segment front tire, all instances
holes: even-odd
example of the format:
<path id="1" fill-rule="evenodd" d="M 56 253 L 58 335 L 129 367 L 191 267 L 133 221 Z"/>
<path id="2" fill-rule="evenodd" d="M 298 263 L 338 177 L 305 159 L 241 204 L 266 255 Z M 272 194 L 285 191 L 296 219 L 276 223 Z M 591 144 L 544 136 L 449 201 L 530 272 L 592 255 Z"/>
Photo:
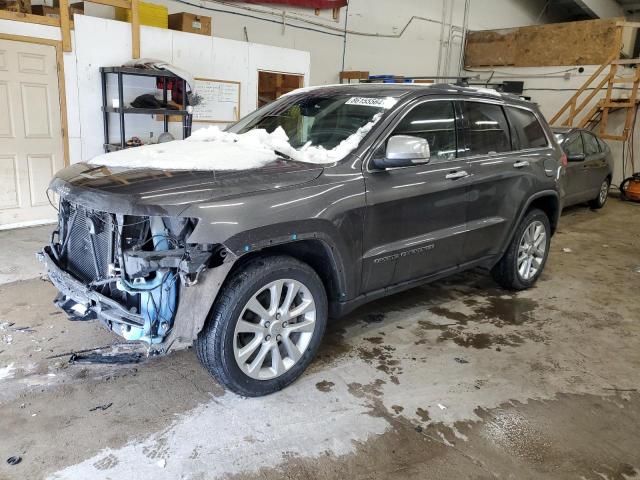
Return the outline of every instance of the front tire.
<path id="1" fill-rule="evenodd" d="M 222 288 L 215 303 L 210 317 L 195 342 L 196 352 L 201 363 L 220 384 L 238 394 L 249 397 L 263 396 L 285 388 L 301 375 L 315 356 L 325 330 L 327 319 L 327 297 L 322 281 L 311 267 L 291 257 L 285 255 L 253 259 L 233 275 Z"/>
<path id="2" fill-rule="evenodd" d="M 607 200 L 610 184 L 609 178 L 606 178 L 602 183 L 599 190 L 597 197 L 589 202 L 589 206 L 593 209 L 599 209 L 603 208 Z"/>
<path id="3" fill-rule="evenodd" d="M 547 261 L 550 243 L 551 230 L 549 220 L 546 214 L 538 209 L 531 209 L 525 216 L 518 227 L 508 248 L 501 259 L 493 268 L 491 272 L 495 281 L 504 288 L 511 290 L 523 290 L 533 286 L 542 272 Z"/>

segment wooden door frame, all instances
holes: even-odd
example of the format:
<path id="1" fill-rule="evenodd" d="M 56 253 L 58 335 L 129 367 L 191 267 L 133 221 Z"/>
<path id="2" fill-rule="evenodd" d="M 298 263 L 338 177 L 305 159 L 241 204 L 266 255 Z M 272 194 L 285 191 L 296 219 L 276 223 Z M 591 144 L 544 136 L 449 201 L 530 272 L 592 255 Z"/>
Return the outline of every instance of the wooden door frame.
<path id="1" fill-rule="evenodd" d="M 36 37 L 16 35 L 0 33 L 0 39 L 5 40 L 44 45 L 52 46 L 55 48 L 57 69 L 60 115 L 63 144 L 63 160 L 64 166 L 70 165 L 69 154 L 68 124 L 67 119 L 66 94 L 65 83 L 63 50 L 62 45 L 62 41 Z"/>

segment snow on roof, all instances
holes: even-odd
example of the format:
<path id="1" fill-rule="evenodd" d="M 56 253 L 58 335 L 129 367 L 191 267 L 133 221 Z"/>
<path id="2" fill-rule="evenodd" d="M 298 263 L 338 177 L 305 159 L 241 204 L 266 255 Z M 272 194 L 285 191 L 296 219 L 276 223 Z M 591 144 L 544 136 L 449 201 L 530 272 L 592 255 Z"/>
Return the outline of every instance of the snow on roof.
<path id="1" fill-rule="evenodd" d="M 245 170 L 259 168 L 279 158 L 280 153 L 296 161 L 317 164 L 332 164 L 342 159 L 358 147 L 361 141 L 383 115 L 377 114 L 373 119 L 331 150 L 308 143 L 299 149 L 292 147 L 284 130 L 280 127 L 270 133 L 263 129 L 256 129 L 240 134 L 222 131 L 216 126 L 197 130 L 187 139 L 132 148 L 96 156 L 87 163 L 94 165 L 101 165 L 111 167 L 146 168 L 173 170 Z"/>

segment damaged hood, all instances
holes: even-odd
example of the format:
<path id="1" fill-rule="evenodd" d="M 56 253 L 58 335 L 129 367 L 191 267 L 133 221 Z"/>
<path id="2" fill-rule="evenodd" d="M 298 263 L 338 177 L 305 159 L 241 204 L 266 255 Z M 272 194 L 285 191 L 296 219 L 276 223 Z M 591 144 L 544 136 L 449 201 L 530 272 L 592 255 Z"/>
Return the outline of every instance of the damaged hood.
<path id="1" fill-rule="evenodd" d="M 192 204 L 275 189 L 284 189 L 312 181 L 321 174 L 323 167 L 298 162 L 279 160 L 262 167 L 248 170 L 222 171 L 211 170 L 207 171 L 170 170 L 164 169 L 107 167 L 81 163 L 75 164 L 58 172 L 51 182 L 50 189 L 71 202 L 78 203 L 90 208 L 102 211 L 135 215 L 156 215 L 177 216 Z"/>

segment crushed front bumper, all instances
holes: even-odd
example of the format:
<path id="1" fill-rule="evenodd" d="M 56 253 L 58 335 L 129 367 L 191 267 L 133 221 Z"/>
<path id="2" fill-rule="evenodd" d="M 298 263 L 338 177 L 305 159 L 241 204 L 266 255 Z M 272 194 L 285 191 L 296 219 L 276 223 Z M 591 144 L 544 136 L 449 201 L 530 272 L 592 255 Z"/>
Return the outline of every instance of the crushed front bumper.
<path id="1" fill-rule="evenodd" d="M 47 246 L 40 252 L 36 254 L 38 260 L 44 264 L 49 278 L 60 293 L 56 299 L 56 304 L 62 308 L 72 320 L 87 320 L 97 318 L 106 323 L 108 327 L 113 329 L 113 324 L 126 325 L 140 328 L 144 326 L 145 321 L 142 315 L 131 312 L 114 300 L 91 289 L 70 274 L 58 266 L 51 252 L 51 248 Z"/>

